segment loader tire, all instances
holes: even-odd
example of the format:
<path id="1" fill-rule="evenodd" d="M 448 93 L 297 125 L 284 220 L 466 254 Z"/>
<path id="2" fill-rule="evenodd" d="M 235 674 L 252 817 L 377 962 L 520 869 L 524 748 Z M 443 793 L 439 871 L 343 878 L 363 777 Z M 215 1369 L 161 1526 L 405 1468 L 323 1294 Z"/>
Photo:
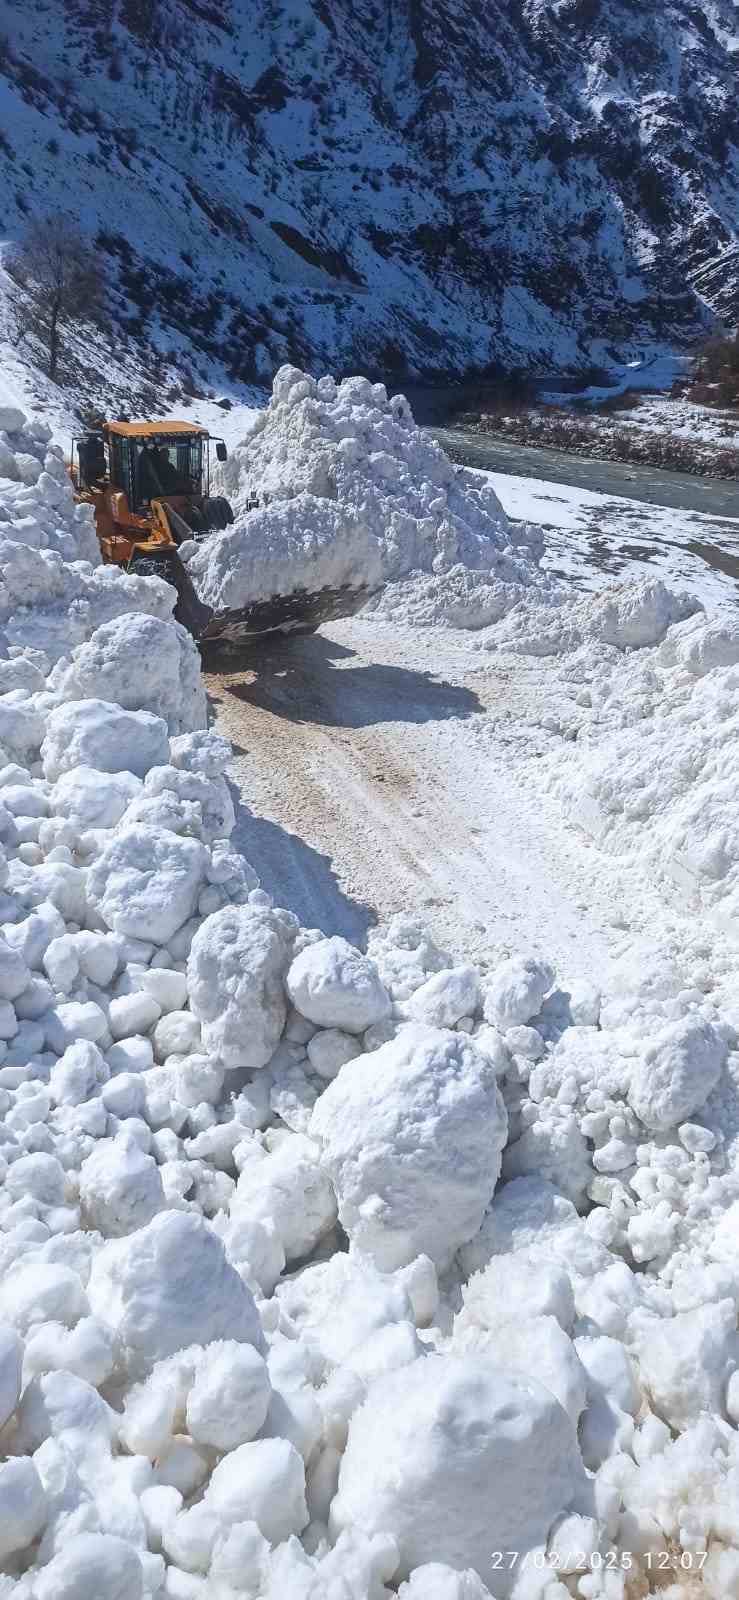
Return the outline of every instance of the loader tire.
<path id="1" fill-rule="evenodd" d="M 213 496 L 203 500 L 203 516 L 208 529 L 212 531 L 222 531 L 234 522 L 234 513 L 227 499 L 222 496 Z"/>

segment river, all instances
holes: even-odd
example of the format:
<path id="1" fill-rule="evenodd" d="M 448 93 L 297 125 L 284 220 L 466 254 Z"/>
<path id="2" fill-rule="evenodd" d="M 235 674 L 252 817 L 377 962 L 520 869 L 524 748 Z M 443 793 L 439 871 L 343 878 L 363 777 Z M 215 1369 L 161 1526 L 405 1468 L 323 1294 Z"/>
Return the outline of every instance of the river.
<path id="1" fill-rule="evenodd" d="M 433 426 L 432 431 L 452 459 L 471 467 L 568 485 L 668 508 L 739 520 L 739 483 L 728 480 L 713 479 L 651 467 L 583 457 L 553 449 L 525 446 L 508 439 L 463 428 Z M 739 527 L 736 544 L 739 550 Z"/>

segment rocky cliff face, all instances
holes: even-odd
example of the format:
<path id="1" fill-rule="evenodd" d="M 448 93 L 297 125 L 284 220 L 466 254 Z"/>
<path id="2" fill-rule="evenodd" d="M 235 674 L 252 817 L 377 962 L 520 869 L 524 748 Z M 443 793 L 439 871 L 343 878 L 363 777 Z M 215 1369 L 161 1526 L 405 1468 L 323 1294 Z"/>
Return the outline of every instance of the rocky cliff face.
<path id="1" fill-rule="evenodd" d="M 0 162 L 5 236 L 15 236 L 31 212 L 68 207 L 99 243 L 112 270 L 121 327 L 216 355 L 234 376 L 258 381 L 288 356 L 314 366 L 428 374 L 487 367 L 582 365 L 606 352 L 694 334 L 711 309 L 736 320 L 739 111 L 735 92 L 739 35 L 731 0 L 444 0 L 224 0 L 3 0 L 1 29 Z"/>

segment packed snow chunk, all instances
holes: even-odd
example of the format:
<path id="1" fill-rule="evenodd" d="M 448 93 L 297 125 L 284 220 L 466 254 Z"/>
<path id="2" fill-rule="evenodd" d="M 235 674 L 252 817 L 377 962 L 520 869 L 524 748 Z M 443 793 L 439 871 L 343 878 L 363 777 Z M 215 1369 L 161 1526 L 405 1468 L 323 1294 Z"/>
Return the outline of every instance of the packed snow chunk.
<path id="1" fill-rule="evenodd" d="M 554 970 L 549 964 L 536 958 L 512 957 L 495 970 L 485 988 L 484 1001 L 484 1018 L 503 1032 L 511 1028 L 528 1023 L 538 1012 L 544 998 L 554 983 Z"/>
<path id="2" fill-rule="evenodd" d="M 15 1437 L 16 1448 L 34 1452 L 47 1438 L 56 1438 L 87 1465 L 103 1466 L 110 1458 L 111 1445 L 118 1433 L 118 1419 L 110 1407 L 90 1384 L 64 1370 L 56 1370 L 33 1378 L 24 1391 L 18 1413 L 18 1431 Z"/>
<path id="3" fill-rule="evenodd" d="M 159 1170 L 153 1158 L 142 1151 L 137 1141 L 130 1134 L 119 1133 L 115 1138 L 100 1140 L 82 1165 L 79 1177 L 79 1194 L 86 1225 L 108 1237 L 122 1237 L 145 1225 L 165 1206 L 165 1197 Z"/>
<path id="4" fill-rule="evenodd" d="M 112 1535 L 90 1532 L 69 1536 L 47 1565 L 34 1575 L 34 1600 L 144 1600 L 143 1568 L 138 1551 L 129 1540 Z"/>
<path id="5" fill-rule="evenodd" d="M 36 1467 L 30 1459 L 8 1459 L 0 1467 L 0 1561 L 5 1562 L 9 1556 L 27 1547 L 38 1537 L 46 1523 L 48 1512 L 47 1497 Z"/>
<path id="6" fill-rule="evenodd" d="M 573 1425 L 555 1398 L 534 1380 L 523 1382 L 502 1374 L 481 1358 L 432 1355 L 374 1382 L 362 1407 L 353 1415 L 329 1522 L 334 1533 L 353 1526 L 368 1534 L 383 1532 L 393 1535 L 400 1549 L 400 1578 L 427 1562 L 440 1561 L 460 1570 L 472 1567 L 484 1581 L 491 1578 L 491 1550 L 525 1551 L 545 1543 L 553 1522 L 566 1509 L 584 1500 L 588 1492 Z M 495 1592 L 503 1600 L 511 1593 L 517 1573 L 495 1569 Z"/>
<path id="7" fill-rule="evenodd" d="M 6 404 L 0 407 L 0 430 L 6 433 L 16 434 L 22 431 L 26 422 L 26 415 L 20 408 Z"/>
<path id="8" fill-rule="evenodd" d="M 726 1392 L 728 1381 L 739 1363 L 739 1336 L 736 1330 L 736 1308 L 733 1301 L 726 1299 L 678 1314 L 670 1319 L 643 1318 L 635 1332 L 635 1348 L 638 1357 L 641 1381 L 648 1393 L 654 1411 L 675 1430 L 687 1429 L 706 1410 L 726 1418 Z"/>
<path id="9" fill-rule="evenodd" d="M 188 563 L 188 572 L 202 601 L 219 612 L 239 609 L 254 602 L 300 590 L 378 588 L 382 575 L 381 546 L 362 515 L 329 500 L 322 500 L 310 494 L 302 494 L 286 502 L 271 504 L 245 514 L 225 534 L 200 542 Z"/>
<path id="10" fill-rule="evenodd" d="M 58 1004 L 43 1015 L 43 1024 L 47 1046 L 59 1056 L 63 1055 L 71 1045 L 82 1040 L 94 1042 L 102 1038 L 107 1031 L 107 1021 L 104 1011 L 93 1001 L 72 1001 Z"/>
<path id="11" fill-rule="evenodd" d="M 674 654 L 675 660 L 696 677 L 702 677 L 711 672 L 717 667 L 731 666 L 739 662 L 739 624 L 732 619 L 706 623 L 677 640 Z"/>
<path id="12" fill-rule="evenodd" d="M 407 1582 L 402 1584 L 398 1592 L 399 1600 L 491 1600 L 491 1592 L 473 1570 L 455 1571 L 441 1563 L 433 1562 L 416 1568 Z"/>
<path id="13" fill-rule="evenodd" d="M 498 1180 L 507 1130 L 507 1116 L 490 1061 L 466 1035 L 434 1030 L 414 1024 L 376 1051 L 360 1057 L 343 1068 L 316 1104 L 309 1129 L 322 1145 L 322 1161 L 333 1182 L 342 1223 L 353 1245 L 383 1270 L 394 1270 L 424 1253 L 441 1266 L 477 1232 Z"/>
<path id="14" fill-rule="evenodd" d="M 727 1057 L 727 1046 L 717 1029 L 694 1013 L 666 1025 L 635 1065 L 629 1091 L 629 1100 L 639 1119 L 649 1128 L 658 1132 L 666 1132 L 699 1111 L 718 1082 Z"/>
<path id="15" fill-rule="evenodd" d="M 563 1267 L 532 1257 L 523 1250 L 493 1258 L 483 1270 L 473 1275 L 462 1290 L 463 1308 L 455 1320 L 455 1331 L 468 1325 L 492 1329 L 502 1320 L 511 1321 L 547 1316 L 554 1316 L 565 1331 L 570 1333 L 575 1319 L 574 1296 L 570 1277 Z"/>
<path id="16" fill-rule="evenodd" d="M 307 1041 L 307 1054 L 312 1070 L 322 1078 L 329 1081 L 336 1077 L 342 1066 L 362 1053 L 362 1047 L 357 1038 L 342 1029 L 332 1028 L 318 1031 Z"/>
<path id="17" fill-rule="evenodd" d="M 253 1439 L 265 1422 L 270 1403 L 272 1390 L 266 1362 L 251 1345 L 231 1343 L 210 1346 L 195 1374 L 195 1380 L 188 1397 L 186 1415 L 187 1431 L 195 1442 L 225 1453 Z"/>
<path id="18" fill-rule="evenodd" d="M 84 700 L 91 697 L 104 698 L 129 710 L 143 710 L 163 719 L 171 735 L 179 735 L 206 725 L 205 692 L 201 682 L 199 653 L 193 638 L 180 624 L 131 612 L 105 623 L 74 651 L 70 662 L 57 668 L 50 677 L 53 688 L 65 701 Z"/>
<path id="19" fill-rule="evenodd" d="M 139 795 L 142 786 L 141 779 L 126 771 L 104 774 L 90 766 L 80 765 L 63 773 L 51 789 L 50 802 L 53 814 L 65 818 L 82 833 L 88 830 L 113 828 L 120 820 L 129 804 Z"/>
<path id="20" fill-rule="evenodd" d="M 160 1011 L 158 1004 L 149 992 L 135 990 L 115 997 L 109 1004 L 109 1028 L 113 1039 L 122 1041 L 123 1050 L 113 1058 L 116 1067 L 121 1066 L 125 1069 L 130 1063 L 132 1070 L 139 1070 L 139 1036 L 148 1032 L 159 1021 Z M 147 1039 L 146 1066 L 151 1065 L 153 1048 Z M 136 1067 L 131 1064 L 136 1061 Z"/>
<path id="21" fill-rule="evenodd" d="M 51 783 L 76 766 L 87 766 L 106 773 L 128 772 L 140 778 L 145 776 L 150 767 L 166 763 L 168 754 L 167 726 L 163 719 L 145 711 L 129 711 L 98 698 L 90 698 L 61 705 L 51 711 L 41 749 L 44 775 Z"/>
<path id="22" fill-rule="evenodd" d="M 590 636 L 621 650 L 639 649 L 658 644 L 670 627 L 700 609 L 700 602 L 684 592 L 677 593 L 669 589 L 661 579 L 649 577 L 610 588 L 590 601 Z"/>
<path id="23" fill-rule="evenodd" d="M 11 1002 L 17 999 L 27 988 L 31 980 L 31 973 L 21 953 L 0 936 L 0 999 Z"/>
<path id="24" fill-rule="evenodd" d="M 477 1236 L 459 1252 L 459 1258 L 463 1276 L 467 1278 L 486 1265 L 493 1257 L 544 1245 L 547 1250 L 560 1243 L 563 1238 L 574 1239 L 578 1237 L 580 1225 L 575 1207 L 570 1200 L 558 1192 L 551 1183 L 536 1176 L 519 1176 L 498 1189 Z"/>
<path id="25" fill-rule="evenodd" d="M 0 1429 L 4 1426 L 16 1409 L 20 1397 L 22 1384 L 23 1346 L 15 1330 L 11 1326 L 0 1325 Z"/>
<path id="26" fill-rule="evenodd" d="M 471 1353 L 482 1356 L 498 1369 L 527 1379 L 534 1378 L 554 1395 L 576 1426 L 586 1403 L 586 1375 L 571 1340 L 553 1316 L 506 1318 L 504 1305 L 499 1317 L 491 1327 L 484 1329 L 469 1323 L 462 1326 L 456 1320 L 451 1350 L 454 1354 Z"/>
<path id="27" fill-rule="evenodd" d="M 183 1010 L 188 997 L 186 976 L 184 972 L 163 967 L 152 967 L 141 976 L 141 983 L 144 990 L 157 1004 L 163 1014 Z"/>
<path id="28" fill-rule="evenodd" d="M 283 1437 L 245 1443 L 230 1453 L 214 1470 L 203 1501 L 204 1508 L 215 1513 L 225 1528 L 236 1523 L 254 1522 L 267 1540 L 275 1546 L 302 1532 L 309 1520 L 305 1499 L 305 1477 L 303 1460 L 294 1447 Z"/>
<path id="29" fill-rule="evenodd" d="M 191 1010 L 201 1024 L 203 1048 L 219 1057 L 228 1068 L 243 1067 L 255 1070 L 266 1065 L 278 1045 L 287 1013 L 283 981 L 289 962 L 293 937 L 290 919 L 263 906 L 251 904 L 225 907 L 206 918 L 193 939 L 188 960 L 187 973 Z"/>
<path id="30" fill-rule="evenodd" d="M 340 1028 L 352 1034 L 362 1033 L 370 1026 L 384 1019 L 390 1013 L 391 1003 L 374 963 L 369 957 L 364 956 L 342 937 L 335 936 L 307 945 L 295 959 L 288 972 L 286 982 L 288 993 L 296 1009 L 311 1022 L 326 1028 Z"/>
<path id="31" fill-rule="evenodd" d="M 452 1028 L 464 1017 L 472 1017 L 478 1009 L 481 1001 L 479 975 L 473 966 L 468 965 L 445 970 L 434 975 L 416 990 L 408 1003 L 408 1013 L 418 1021 L 438 1028 Z"/>
<path id="32" fill-rule="evenodd" d="M 89 898 L 108 927 L 129 938 L 164 945 L 194 913 L 210 860 L 206 848 L 196 840 L 171 833 L 170 829 L 133 825 L 123 828 L 113 836 L 90 868 L 87 884 Z"/>
<path id="33" fill-rule="evenodd" d="M 19 1264 L 4 1273 L 0 1287 L 0 1319 L 14 1327 L 22 1336 L 36 1324 L 52 1321 L 71 1327 L 89 1312 L 88 1300 L 77 1272 L 65 1265 L 41 1261 L 34 1261 L 25 1265 Z"/>
<path id="34" fill-rule="evenodd" d="M 65 1185 L 65 1174 L 60 1162 L 52 1154 L 36 1151 L 14 1161 L 6 1176 L 6 1192 L 14 1199 L 21 1199 L 25 1196 L 31 1196 L 41 1207 L 55 1207 L 64 1203 Z"/>
<path id="35" fill-rule="evenodd" d="M 415 1319 L 409 1288 L 403 1283 L 403 1273 L 382 1275 L 365 1259 L 357 1255 L 336 1251 L 327 1261 L 320 1261 L 282 1279 L 276 1290 L 277 1301 L 301 1335 L 307 1335 L 311 1344 L 316 1344 L 331 1365 L 342 1365 L 350 1360 L 352 1352 L 389 1325 L 402 1324 Z"/>
<path id="36" fill-rule="evenodd" d="M 252 1294 L 227 1260 L 221 1241 L 199 1216 L 172 1211 L 159 1214 L 145 1227 L 123 1239 L 111 1241 L 94 1255 L 88 1288 L 91 1310 L 118 1333 L 124 1348 L 130 1373 L 136 1376 L 149 1370 L 156 1362 L 191 1344 L 207 1344 L 217 1339 L 234 1339 L 260 1346 L 261 1329 Z"/>
<path id="37" fill-rule="evenodd" d="M 248 1160 L 241 1173 L 231 1204 L 230 1212 L 234 1242 L 238 1240 L 238 1227 L 242 1217 L 249 1222 L 262 1221 L 275 1231 L 288 1261 L 297 1261 L 308 1255 L 336 1222 L 336 1202 L 330 1180 L 319 1159 L 320 1149 L 314 1141 L 297 1134 L 279 1143 L 264 1159 Z"/>

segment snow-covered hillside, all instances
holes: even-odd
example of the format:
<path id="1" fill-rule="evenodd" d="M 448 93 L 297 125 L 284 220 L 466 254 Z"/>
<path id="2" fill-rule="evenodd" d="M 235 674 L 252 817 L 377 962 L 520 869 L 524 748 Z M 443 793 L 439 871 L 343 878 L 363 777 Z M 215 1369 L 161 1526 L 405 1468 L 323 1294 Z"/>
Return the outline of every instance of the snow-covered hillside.
<path id="1" fill-rule="evenodd" d="M 730 319 L 735 308 L 739 123 L 734 88 L 739 37 L 732 0 L 471 0 L 244 0 L 51 0 L 31 7 L 4 0 L 0 111 L 0 168 L 5 236 L 16 237 L 30 214 L 58 208 L 60 195 L 101 249 L 119 287 L 125 332 L 222 359 L 233 378 L 259 383 L 285 358 L 388 373 L 458 371 L 491 363 L 566 365 L 697 330 L 708 303 Z"/>

